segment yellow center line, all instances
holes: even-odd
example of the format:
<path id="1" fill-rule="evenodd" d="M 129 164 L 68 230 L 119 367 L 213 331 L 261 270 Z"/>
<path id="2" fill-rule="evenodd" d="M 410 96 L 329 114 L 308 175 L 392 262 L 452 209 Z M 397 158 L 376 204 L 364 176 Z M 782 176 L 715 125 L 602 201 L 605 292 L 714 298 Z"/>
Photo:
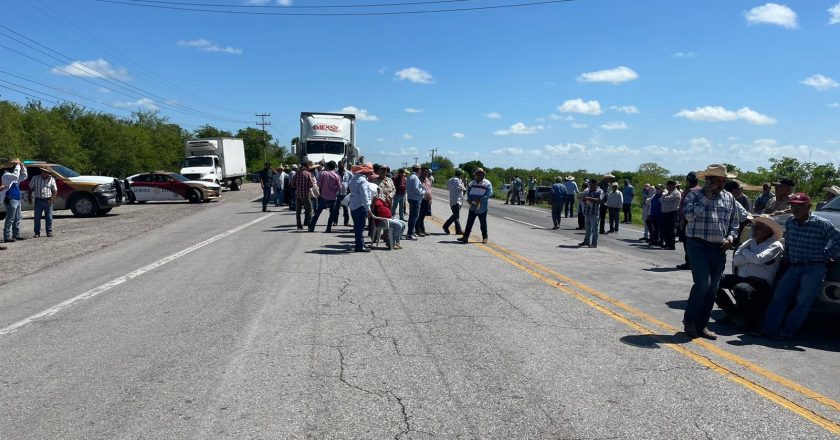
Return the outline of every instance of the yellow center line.
<path id="1" fill-rule="evenodd" d="M 604 306 L 569 287 L 570 285 L 652 324 L 677 333 L 676 328 L 637 309 L 612 298 L 607 295 L 496 244 L 487 245 L 475 243 L 480 249 L 539 279 L 549 285 L 570 295 L 613 319 L 626 325 L 643 334 L 655 334 L 656 332 L 638 322 Z M 663 337 L 651 336 L 654 340 L 740 385 L 804 418 L 834 434 L 840 435 L 840 424 L 829 419 L 805 407 L 782 395 L 765 387 L 706 357 L 682 345 L 669 343 Z M 708 342 L 695 340 L 693 342 L 715 354 L 802 395 L 834 409 L 840 409 L 840 403 L 799 384 L 769 371 L 749 361 L 719 348 Z M 523 263 L 559 278 L 562 282 L 548 277 L 522 264 Z M 442 224 L 438 218 L 430 217 L 434 222 Z"/>

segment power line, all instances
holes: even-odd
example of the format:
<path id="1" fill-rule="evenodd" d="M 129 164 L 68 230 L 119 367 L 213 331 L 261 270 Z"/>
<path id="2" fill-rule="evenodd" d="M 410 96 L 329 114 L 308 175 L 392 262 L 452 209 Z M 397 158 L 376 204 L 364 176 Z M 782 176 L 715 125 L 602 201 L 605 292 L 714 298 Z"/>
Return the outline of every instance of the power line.
<path id="1" fill-rule="evenodd" d="M 174 5 L 199 6 L 254 9 L 319 9 L 342 8 L 393 7 L 422 5 L 448 3 L 457 3 L 479 1 L 477 0 L 431 0 L 393 3 L 359 4 L 325 5 L 243 5 L 231 4 L 209 3 L 168 1 L 158 0 L 125 0 L 130 2 L 139 3 L 165 4 Z"/>
<path id="2" fill-rule="evenodd" d="M 246 15 L 283 16 L 381 16 L 404 15 L 432 14 L 441 13 L 462 12 L 486 10 L 504 9 L 573 2 L 577 0 L 549 0 L 535 1 L 523 3 L 457 8 L 401 11 L 352 12 L 346 13 L 335 13 L 331 12 L 317 13 L 296 13 L 237 11 L 172 6 L 153 4 L 133 3 L 127 0 L 120 1 L 116 0 L 95 0 L 99 2 L 126 5 L 139 7 L 185 11 L 227 14 Z"/>

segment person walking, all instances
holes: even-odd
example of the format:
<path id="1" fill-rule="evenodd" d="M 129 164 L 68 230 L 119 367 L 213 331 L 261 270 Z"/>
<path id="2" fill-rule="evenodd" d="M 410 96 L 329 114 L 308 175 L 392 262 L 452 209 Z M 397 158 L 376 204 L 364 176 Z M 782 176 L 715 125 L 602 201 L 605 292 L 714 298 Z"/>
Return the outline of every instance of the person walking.
<path id="1" fill-rule="evenodd" d="M 310 223 L 312 214 L 311 191 L 314 183 L 314 179 L 309 170 L 313 164 L 312 160 L 302 165 L 295 175 L 292 185 L 295 189 L 296 201 L 296 215 L 297 229 L 302 230 L 304 226 L 308 227 Z M 301 211 L 303 210 L 305 214 L 303 223 L 301 221 Z"/>
<path id="2" fill-rule="evenodd" d="M 659 226 L 660 234 L 660 238 L 663 248 L 667 250 L 675 250 L 675 233 L 679 216 L 679 210 L 681 199 L 681 193 L 676 187 L 676 181 L 670 180 L 666 182 L 665 191 L 660 199 L 661 211 Z"/>
<path id="3" fill-rule="evenodd" d="M 464 243 L 468 243 L 474 222 L 478 218 L 482 235 L 482 243 L 486 244 L 488 239 L 487 218 L 487 213 L 489 206 L 489 200 L 493 195 L 493 190 L 492 183 L 485 178 L 485 171 L 481 168 L 477 168 L 474 172 L 474 179 L 470 181 L 467 187 L 467 197 L 469 205 L 468 218 L 462 237 L 456 239 Z"/>
<path id="4" fill-rule="evenodd" d="M 685 333 L 691 338 L 701 337 L 713 340 L 718 337 L 706 329 L 708 324 L 726 261 L 726 253 L 731 247 L 736 238 L 739 224 L 735 198 L 723 189 L 726 179 L 735 177 L 728 173 L 725 165 L 711 164 L 706 170 L 697 173 L 697 177 L 706 180 L 702 191 L 693 191 L 688 194 L 685 201 L 684 213 L 688 223 L 686 227 L 687 246 L 693 281 L 683 319 Z"/>
<path id="5" fill-rule="evenodd" d="M 40 238 L 41 226 L 41 218 L 45 218 L 46 237 L 53 237 L 53 209 L 54 201 L 58 193 L 56 181 L 46 168 L 41 168 L 41 174 L 34 176 L 30 179 L 28 191 L 28 202 L 32 205 L 34 193 L 34 233 L 33 238 Z"/>
<path id="6" fill-rule="evenodd" d="M 575 181 L 575 177 L 570 175 L 565 178 L 564 184 L 566 188 L 566 200 L 564 209 L 566 218 L 573 217 L 575 216 L 575 205 L 577 201 L 577 195 L 579 191 L 578 186 Z"/>
<path id="7" fill-rule="evenodd" d="M 449 203 L 451 208 L 452 214 L 443 225 L 444 234 L 450 235 L 450 230 L 449 229 L 451 225 L 455 224 L 455 234 L 462 235 L 463 231 L 459 219 L 460 211 L 463 201 L 463 197 L 466 190 L 463 179 L 463 172 L 460 168 L 456 168 L 454 177 L 453 177 L 447 181 L 447 188 L 449 192 Z"/>
<path id="8" fill-rule="evenodd" d="M 619 219 L 620 211 L 623 206 L 623 193 L 620 191 L 617 183 L 612 183 L 612 192 L 608 195 L 606 203 L 608 208 L 609 218 L 610 233 L 617 232 L 619 231 Z"/>
<path id="9" fill-rule="evenodd" d="M 275 173 L 273 177 L 273 183 L 274 203 L 275 207 L 278 207 L 285 203 L 284 196 L 285 198 L 285 187 L 287 179 L 287 175 L 283 170 L 282 166 L 276 168 Z"/>
<path id="10" fill-rule="evenodd" d="M 330 233 L 334 220 L 337 220 L 338 214 L 338 209 L 336 202 L 339 193 L 341 189 L 341 178 L 335 171 L 337 164 L 333 161 L 326 163 L 326 169 L 321 171 L 317 179 L 317 185 L 319 189 L 319 198 L 318 203 L 308 227 L 308 232 L 313 232 L 322 211 L 328 209 L 328 218 L 326 226 L 325 233 Z"/>
<path id="11" fill-rule="evenodd" d="M 579 246 L 587 246 L 591 248 L 597 248 L 599 229 L 599 219 L 602 205 L 604 201 L 604 197 L 603 190 L 598 187 L 598 181 L 594 178 L 589 180 L 589 187 L 583 192 L 581 197 L 582 203 L 582 211 L 585 221 L 585 236 L 584 241 L 579 244 Z"/>
<path id="12" fill-rule="evenodd" d="M 635 190 L 628 179 L 624 179 L 624 185 L 622 189 L 623 203 L 623 223 L 628 224 L 632 224 L 632 205 L 635 195 Z"/>
<path id="13" fill-rule="evenodd" d="M 354 252 L 371 252 L 365 246 L 364 239 L 366 222 L 370 214 L 373 195 L 367 178 L 373 174 L 372 168 L 366 165 L 353 167 L 353 177 L 349 185 L 349 207 L 353 221 L 353 226 L 355 246 Z"/>
<path id="14" fill-rule="evenodd" d="M 787 269 L 777 284 L 760 332 L 756 335 L 782 340 L 787 340 L 795 335 L 805 320 L 815 299 L 820 293 L 827 271 L 827 263 L 840 257 L 840 231 L 829 221 L 811 213 L 811 198 L 803 193 L 796 193 L 787 198 L 792 216 L 785 221 L 784 244 L 784 257 L 787 261 Z"/>
<path id="15" fill-rule="evenodd" d="M 558 229 L 560 224 L 564 206 L 566 205 L 567 195 L 567 190 L 565 185 L 561 176 L 557 176 L 554 183 L 551 188 L 552 194 L 552 202 L 551 207 L 553 226 L 554 230 Z"/>
<path id="16" fill-rule="evenodd" d="M 530 175 L 527 184 L 527 190 L 528 188 L 527 197 L 528 205 L 531 206 L 535 204 L 536 186 L 537 182 L 533 175 Z"/>
<path id="17" fill-rule="evenodd" d="M 426 192 L 421 183 L 421 166 L 416 164 L 412 167 L 413 173 L 407 178 L 406 187 L 406 197 L 409 206 L 408 229 L 407 239 L 416 239 L 416 226 L 420 211 L 420 205 Z"/>
<path id="18" fill-rule="evenodd" d="M 2 167 L 2 175 L 0 178 L 0 197 L 3 201 L 5 209 L 5 216 L 3 232 L 3 241 L 7 243 L 25 239 L 20 234 L 20 224 L 22 215 L 21 208 L 22 193 L 19 185 L 28 178 L 26 166 L 17 158 L 5 163 Z"/>
<path id="19" fill-rule="evenodd" d="M 263 191 L 262 204 L 262 211 L 267 212 L 267 206 L 271 198 L 272 190 L 274 183 L 274 176 L 276 173 L 269 162 L 265 162 L 264 167 L 258 174 L 261 187 Z"/>

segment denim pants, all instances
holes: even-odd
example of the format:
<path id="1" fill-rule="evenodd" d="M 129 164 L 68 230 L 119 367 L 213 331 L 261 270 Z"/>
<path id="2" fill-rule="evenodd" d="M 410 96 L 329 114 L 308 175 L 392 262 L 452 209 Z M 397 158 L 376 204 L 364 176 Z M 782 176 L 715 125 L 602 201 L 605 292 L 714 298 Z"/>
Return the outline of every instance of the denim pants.
<path id="1" fill-rule="evenodd" d="M 406 211 L 405 204 L 406 197 L 403 193 L 403 195 L 394 195 L 392 203 L 391 210 L 394 215 L 398 214 L 400 220 L 405 220 L 405 209 Z"/>
<path id="2" fill-rule="evenodd" d="M 408 235 L 411 236 L 415 235 L 415 229 L 420 209 L 420 200 L 414 200 L 408 199 L 409 210 L 408 227 Z"/>
<path id="3" fill-rule="evenodd" d="M 608 209 L 609 215 L 609 219 L 610 231 L 616 232 L 619 231 L 619 225 L 620 223 L 619 218 L 620 208 L 615 208 L 609 207 Z"/>
<path id="4" fill-rule="evenodd" d="M 332 224 L 331 222 L 335 205 L 335 200 L 326 200 L 320 197 L 318 200 L 317 208 L 315 208 L 311 219 L 309 223 L 309 231 L 313 231 L 322 211 L 329 208 L 328 217 L 326 230 L 330 230 Z M 336 213 L 337 216 L 337 210 Z"/>
<path id="5" fill-rule="evenodd" d="M 623 206 L 624 222 L 629 223 L 633 222 L 632 221 L 632 204 L 628 204 L 626 202 Z"/>
<path id="6" fill-rule="evenodd" d="M 563 212 L 562 212 L 565 205 L 565 195 L 563 201 L 552 201 L 552 205 L 551 210 L 553 225 L 557 227 L 560 223 Z"/>
<path id="7" fill-rule="evenodd" d="M 4 240 L 9 240 L 13 238 L 20 237 L 21 207 L 21 201 L 19 200 L 10 199 L 10 202 L 5 204 L 5 209 L 6 215 L 4 223 L 3 236 Z"/>
<path id="8" fill-rule="evenodd" d="M 471 233 L 476 218 L 478 218 L 483 239 L 488 239 L 487 222 L 487 211 L 481 213 L 477 213 L 473 210 L 469 210 L 468 215 L 466 226 L 464 230 L 463 237 L 468 239 Z"/>
<path id="9" fill-rule="evenodd" d="M 351 210 L 351 215 L 353 219 L 353 226 L 355 242 L 355 250 L 360 251 L 364 249 L 364 235 L 367 217 L 367 211 L 363 205 L 358 208 Z"/>
<path id="10" fill-rule="evenodd" d="M 389 235 L 389 239 L 391 243 L 400 243 L 400 239 L 402 235 L 406 232 L 407 228 L 407 223 L 403 220 L 393 218 L 388 220 Z"/>
<path id="11" fill-rule="evenodd" d="M 703 330 L 708 324 L 714 304 L 719 285 L 726 262 L 726 253 L 720 249 L 720 243 L 712 243 L 695 238 L 688 238 L 687 247 L 689 258 L 692 262 L 691 269 L 693 283 L 689 296 L 683 322 L 687 326 L 693 324 L 698 331 Z"/>
<path id="12" fill-rule="evenodd" d="M 272 187 L 270 186 L 264 186 L 263 188 L 262 209 L 266 210 L 268 204 L 271 198 L 272 191 Z"/>
<path id="13" fill-rule="evenodd" d="M 575 200 L 575 194 L 566 194 L 565 199 L 565 217 L 569 218 L 575 216 L 574 210 Z"/>
<path id="14" fill-rule="evenodd" d="M 762 328 L 763 333 L 770 336 L 777 336 L 792 337 L 799 329 L 805 320 L 815 299 L 821 290 L 827 271 L 826 263 L 798 265 L 791 264 L 777 284 L 772 301 L 767 311 Z M 690 257 L 692 269 L 697 261 Z M 789 312 L 787 311 L 792 304 L 793 308 Z"/>
<path id="15" fill-rule="evenodd" d="M 46 230 L 49 235 L 52 231 L 53 213 L 53 204 L 46 199 L 40 198 L 35 198 L 34 211 L 34 234 L 39 236 L 41 229 L 41 218 L 44 217 Z"/>
<path id="16" fill-rule="evenodd" d="M 598 239 L 599 233 L 599 214 L 584 214 L 585 228 L 585 234 L 584 243 L 591 246 L 597 246 Z"/>
<path id="17" fill-rule="evenodd" d="M 339 194 L 337 197 L 335 206 L 334 207 L 334 214 L 332 211 L 331 214 L 332 224 L 337 224 L 338 219 L 340 210 L 343 211 L 343 219 L 345 225 L 349 225 L 349 211 L 348 206 L 342 204 L 343 199 L 348 196 Z"/>
<path id="18" fill-rule="evenodd" d="M 275 206 L 279 206 L 280 204 L 284 203 L 284 190 L 280 188 L 276 187 L 274 187 L 274 202 Z"/>
<path id="19" fill-rule="evenodd" d="M 460 212 L 461 208 L 461 204 L 455 204 L 451 206 L 452 214 L 446 221 L 443 225 L 444 229 L 448 230 L 450 226 L 454 223 L 455 227 L 456 234 L 462 233 L 462 228 L 459 219 Z"/>

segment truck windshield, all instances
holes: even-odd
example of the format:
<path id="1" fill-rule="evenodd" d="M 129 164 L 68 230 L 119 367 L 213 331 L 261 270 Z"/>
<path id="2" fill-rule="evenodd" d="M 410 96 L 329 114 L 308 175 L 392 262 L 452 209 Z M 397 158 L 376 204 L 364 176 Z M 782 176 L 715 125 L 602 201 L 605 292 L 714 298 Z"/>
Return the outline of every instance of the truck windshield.
<path id="1" fill-rule="evenodd" d="M 326 141 L 308 141 L 306 144 L 306 154 L 327 154 L 344 155 L 344 145 L 342 142 Z"/>
<path id="2" fill-rule="evenodd" d="M 200 167 L 208 167 L 213 166 L 213 159 L 210 157 L 190 157 L 183 160 L 181 168 Z"/>
<path id="3" fill-rule="evenodd" d="M 55 165 L 51 168 L 55 171 L 62 176 L 66 178 L 71 178 L 80 176 L 80 174 L 71 169 L 61 165 Z"/>

